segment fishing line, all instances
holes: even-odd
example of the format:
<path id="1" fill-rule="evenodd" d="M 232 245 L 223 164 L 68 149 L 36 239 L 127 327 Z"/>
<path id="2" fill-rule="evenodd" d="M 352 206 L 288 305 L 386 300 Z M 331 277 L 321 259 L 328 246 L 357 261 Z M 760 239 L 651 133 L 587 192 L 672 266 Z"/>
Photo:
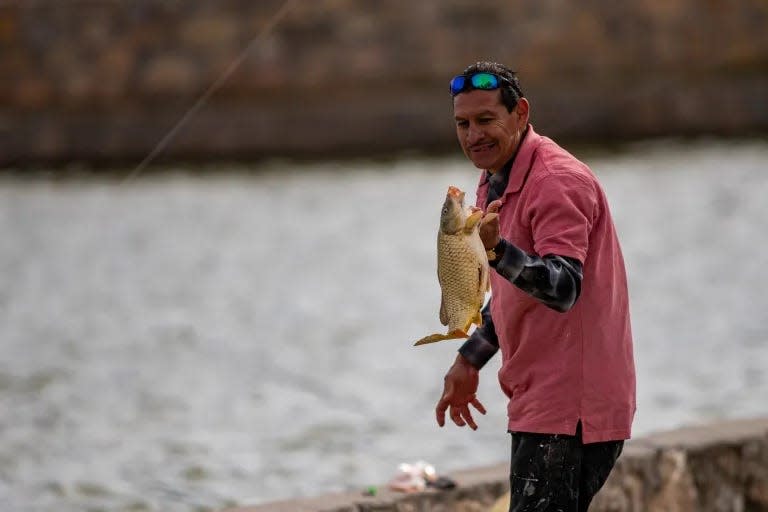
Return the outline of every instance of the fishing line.
<path id="1" fill-rule="evenodd" d="M 194 115 L 208 102 L 211 97 L 226 81 L 244 61 L 252 49 L 263 41 L 281 20 L 290 10 L 297 0 L 285 0 L 279 9 L 268 21 L 259 34 L 257 34 L 231 63 L 225 71 L 208 88 L 156 145 L 152 151 L 125 177 L 122 183 L 126 183 L 136 178 L 168 145 L 175 136 Z"/>

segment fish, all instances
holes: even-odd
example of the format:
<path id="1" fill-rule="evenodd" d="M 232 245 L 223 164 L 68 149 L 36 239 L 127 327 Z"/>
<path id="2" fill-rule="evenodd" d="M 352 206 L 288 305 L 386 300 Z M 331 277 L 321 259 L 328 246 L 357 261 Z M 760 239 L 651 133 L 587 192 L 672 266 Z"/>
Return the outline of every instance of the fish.
<path id="1" fill-rule="evenodd" d="M 437 273 L 441 291 L 441 301 L 439 313 L 440 322 L 449 328 L 446 334 L 437 333 L 429 335 L 417 341 L 415 346 L 453 339 L 467 338 L 472 324 L 482 326 L 481 310 L 485 299 L 485 295 L 490 289 L 490 271 L 487 254 L 479 234 L 479 225 L 484 213 L 480 208 L 464 206 L 465 193 L 455 186 L 449 186 L 442 208 L 437 239 Z"/>

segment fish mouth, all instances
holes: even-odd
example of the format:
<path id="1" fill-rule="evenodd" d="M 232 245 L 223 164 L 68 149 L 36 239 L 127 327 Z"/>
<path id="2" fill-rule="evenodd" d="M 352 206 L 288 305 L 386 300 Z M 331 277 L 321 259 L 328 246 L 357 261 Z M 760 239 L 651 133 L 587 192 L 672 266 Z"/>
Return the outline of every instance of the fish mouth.
<path id="1" fill-rule="evenodd" d="M 457 187 L 453 186 L 449 186 L 448 191 L 448 196 L 453 198 L 459 202 L 463 207 L 465 194 L 462 190 Z"/>

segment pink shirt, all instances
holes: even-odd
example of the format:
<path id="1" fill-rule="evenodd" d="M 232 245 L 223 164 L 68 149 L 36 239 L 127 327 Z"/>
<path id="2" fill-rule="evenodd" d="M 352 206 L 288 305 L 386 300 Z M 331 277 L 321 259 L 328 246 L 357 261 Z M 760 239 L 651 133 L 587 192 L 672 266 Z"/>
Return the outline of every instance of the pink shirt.
<path id="1" fill-rule="evenodd" d="M 589 168 L 548 138 L 540 136 L 530 126 L 511 168 L 500 214 L 501 236 L 529 254 L 554 254 L 578 259 L 584 265 L 580 297 L 569 311 L 561 313 L 547 307 L 493 271 L 491 311 L 503 359 L 498 377 L 502 388 L 508 398 L 509 431 L 575 435 L 578 420 L 582 421 L 583 441 L 587 443 L 630 438 L 635 407 L 635 374 L 626 275 L 621 249 L 603 189 Z M 488 186 L 482 179 L 477 192 L 477 205 L 485 208 Z"/>

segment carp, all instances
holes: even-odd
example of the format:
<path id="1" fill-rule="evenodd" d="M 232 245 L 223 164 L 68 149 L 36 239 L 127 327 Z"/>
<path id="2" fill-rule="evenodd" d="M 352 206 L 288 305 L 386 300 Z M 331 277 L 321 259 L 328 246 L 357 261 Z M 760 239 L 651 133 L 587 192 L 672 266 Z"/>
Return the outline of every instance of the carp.
<path id="1" fill-rule="evenodd" d="M 439 317 L 442 324 L 448 326 L 447 334 L 436 333 L 425 337 L 416 342 L 415 346 L 451 339 L 467 338 L 469 329 L 474 322 L 478 327 L 482 325 L 481 309 L 483 305 L 486 293 L 490 288 L 490 272 L 487 254 L 479 235 L 479 225 L 483 212 L 480 208 L 463 206 L 465 193 L 456 187 L 450 185 L 441 212 L 437 241 L 437 271 L 441 292 L 441 301 Z"/>

